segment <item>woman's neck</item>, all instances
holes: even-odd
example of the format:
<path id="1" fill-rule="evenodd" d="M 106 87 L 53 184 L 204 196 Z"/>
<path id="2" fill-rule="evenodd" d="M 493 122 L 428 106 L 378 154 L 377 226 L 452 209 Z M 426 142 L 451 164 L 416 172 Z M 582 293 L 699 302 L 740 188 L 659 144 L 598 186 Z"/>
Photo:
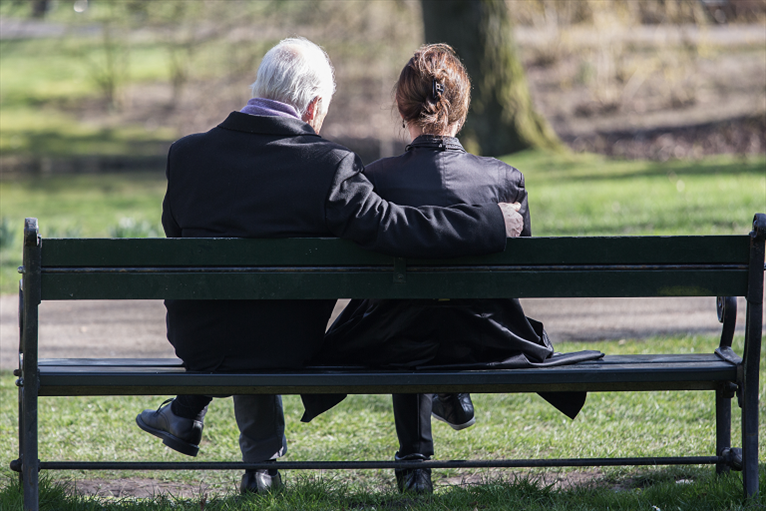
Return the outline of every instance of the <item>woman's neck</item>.
<path id="1" fill-rule="evenodd" d="M 411 138 L 411 141 L 424 134 L 421 127 L 413 123 L 406 125 Z M 446 132 L 435 134 L 435 136 L 454 137 L 458 130 L 458 124 L 454 124 L 449 126 L 448 130 Z"/>

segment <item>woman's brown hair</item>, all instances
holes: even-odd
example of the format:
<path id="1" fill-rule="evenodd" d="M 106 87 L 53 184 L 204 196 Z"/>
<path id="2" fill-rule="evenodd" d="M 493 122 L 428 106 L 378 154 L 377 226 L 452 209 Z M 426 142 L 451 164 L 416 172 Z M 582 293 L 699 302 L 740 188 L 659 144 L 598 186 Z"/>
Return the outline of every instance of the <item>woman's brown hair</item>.
<path id="1" fill-rule="evenodd" d="M 403 69 L 395 87 L 395 98 L 398 109 L 406 123 L 414 123 L 419 126 L 425 134 L 442 135 L 448 132 L 451 125 L 456 124 L 460 130 L 467 115 L 470 103 L 470 79 L 463 65 L 451 47 L 445 44 L 428 44 L 418 49 Z"/>

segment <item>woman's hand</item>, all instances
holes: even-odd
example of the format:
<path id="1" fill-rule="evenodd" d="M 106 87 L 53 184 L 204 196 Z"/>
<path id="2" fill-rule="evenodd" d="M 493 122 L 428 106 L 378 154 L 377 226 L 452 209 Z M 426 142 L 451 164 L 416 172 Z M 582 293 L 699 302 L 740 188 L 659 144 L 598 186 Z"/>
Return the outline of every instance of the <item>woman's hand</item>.
<path id="1" fill-rule="evenodd" d="M 523 229 L 523 217 L 518 212 L 521 207 L 521 203 L 515 202 L 517 203 L 500 203 L 498 204 L 503 214 L 506 230 L 507 237 L 518 237 Z"/>

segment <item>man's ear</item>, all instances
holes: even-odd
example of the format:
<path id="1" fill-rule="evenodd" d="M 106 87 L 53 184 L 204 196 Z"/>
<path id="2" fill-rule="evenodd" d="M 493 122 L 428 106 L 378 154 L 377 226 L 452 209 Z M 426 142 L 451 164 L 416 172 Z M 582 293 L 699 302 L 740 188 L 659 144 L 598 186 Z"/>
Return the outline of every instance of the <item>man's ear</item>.
<path id="1" fill-rule="evenodd" d="M 303 117 L 305 122 L 312 120 L 316 117 L 318 110 L 319 102 L 321 98 L 318 96 L 313 99 L 310 102 L 307 106 L 306 111 Z"/>

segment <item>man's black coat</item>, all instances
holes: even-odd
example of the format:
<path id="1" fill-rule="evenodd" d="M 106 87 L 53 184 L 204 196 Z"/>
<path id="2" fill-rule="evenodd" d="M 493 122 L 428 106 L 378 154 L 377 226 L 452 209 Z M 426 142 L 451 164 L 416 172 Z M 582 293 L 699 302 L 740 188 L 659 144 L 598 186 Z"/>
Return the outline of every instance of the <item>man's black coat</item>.
<path id="1" fill-rule="evenodd" d="M 322 138 L 307 124 L 294 118 L 253 116 L 234 111 L 223 123 L 208 132 L 185 137 L 171 146 L 167 167 L 168 188 L 163 204 L 162 221 L 167 237 L 267 237 L 334 236 L 350 239 L 369 249 L 404 257 L 447 257 L 503 251 L 506 242 L 503 218 L 498 205 L 411 208 L 395 206 L 376 195 L 370 182 L 362 175 L 363 167 L 358 157 L 347 149 Z M 321 342 L 334 301 L 166 301 L 169 339 L 189 371 L 244 371 L 265 368 L 300 367 L 315 354 Z"/>

